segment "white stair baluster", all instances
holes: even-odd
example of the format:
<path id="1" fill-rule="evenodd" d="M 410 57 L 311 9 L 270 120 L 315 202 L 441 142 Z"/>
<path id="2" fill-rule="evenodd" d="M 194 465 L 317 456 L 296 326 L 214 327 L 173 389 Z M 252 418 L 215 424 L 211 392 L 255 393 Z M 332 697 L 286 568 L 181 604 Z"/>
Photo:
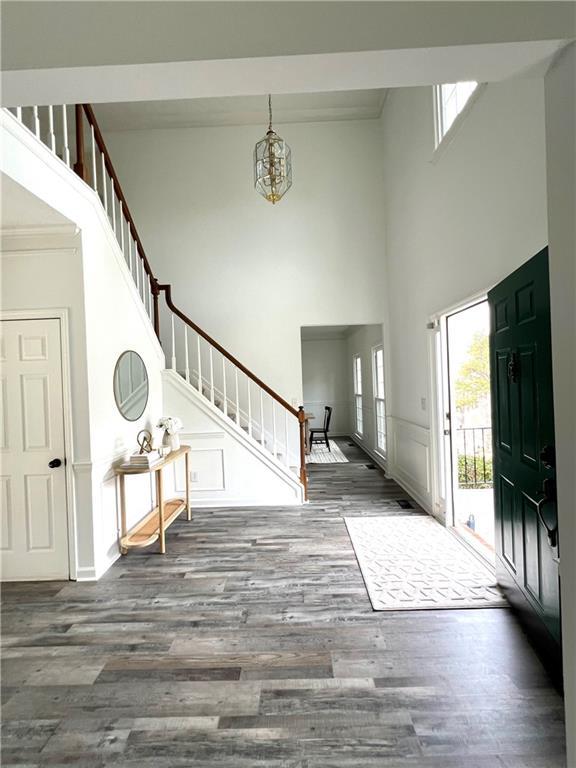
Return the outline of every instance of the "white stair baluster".
<path id="1" fill-rule="evenodd" d="M 144 263 L 142 258 L 140 258 L 140 292 L 143 303 L 144 303 L 145 285 L 145 278 Z"/>
<path id="2" fill-rule="evenodd" d="M 103 196 L 103 203 L 106 214 L 108 214 L 108 206 L 107 183 L 107 178 L 105 164 L 105 158 L 104 153 L 101 153 L 101 168 L 102 174 Z"/>
<path id="3" fill-rule="evenodd" d="M 137 289 L 139 294 L 140 294 L 140 283 L 139 258 L 140 258 L 137 250 L 137 246 L 136 245 L 135 258 L 135 280 Z"/>
<path id="4" fill-rule="evenodd" d="M 91 138 L 92 160 L 92 185 L 94 190 L 98 191 L 97 179 L 96 166 L 96 145 L 94 127 L 91 123 Z"/>
<path id="5" fill-rule="evenodd" d="M 50 148 L 53 153 L 56 154 L 56 139 L 54 131 L 54 117 L 53 106 L 49 104 L 48 108 L 49 128 L 49 136 Z"/>
<path id="6" fill-rule="evenodd" d="M 18 107 L 16 107 L 16 116 L 19 121 L 22 122 L 22 107 L 20 106 Z"/>
<path id="7" fill-rule="evenodd" d="M 214 395 L 214 377 L 213 354 L 213 348 L 210 344 L 209 351 L 210 378 L 210 400 L 213 405 L 215 400 Z"/>
<path id="8" fill-rule="evenodd" d="M 223 386 L 222 390 L 223 396 L 223 412 L 226 417 L 228 415 L 227 400 L 227 393 L 226 370 L 226 359 L 224 355 L 222 355 L 222 364 Z"/>
<path id="9" fill-rule="evenodd" d="M 34 131 L 37 138 L 41 139 L 40 132 L 40 127 L 39 110 L 38 106 L 33 106 Z"/>
<path id="10" fill-rule="evenodd" d="M 116 234 L 116 197 L 113 180 L 111 178 L 111 192 L 112 214 L 112 226 L 115 236 Z"/>
<path id="11" fill-rule="evenodd" d="M 197 342 L 198 364 L 198 390 L 200 394 L 203 394 L 202 371 L 201 348 L 201 343 L 200 336 L 201 335 L 197 334 Z"/>
<path id="12" fill-rule="evenodd" d="M 136 245 L 134 240 L 130 237 L 129 238 L 129 246 L 128 250 L 129 254 L 129 266 L 131 274 L 134 280 L 133 265 L 133 253 L 135 246 Z"/>
<path id="13" fill-rule="evenodd" d="M 68 139 L 67 107 L 66 105 L 62 105 L 63 132 L 63 148 L 64 160 L 70 168 L 70 153 Z"/>
<path id="14" fill-rule="evenodd" d="M 251 393 L 250 378 L 247 377 L 247 381 L 248 391 L 247 389 L 248 397 L 248 432 L 249 436 L 252 436 L 252 418 L 251 397 Z"/>
<path id="15" fill-rule="evenodd" d="M 277 447 L 276 426 L 275 403 L 274 399 L 271 397 L 272 415 L 272 420 L 273 454 L 275 458 L 277 454 Z"/>
<path id="16" fill-rule="evenodd" d="M 241 427 L 241 420 L 240 407 L 239 392 L 238 373 L 238 369 L 235 365 L 235 394 L 236 416 L 236 422 L 237 426 Z"/>
<path id="17" fill-rule="evenodd" d="M 289 466 L 289 452 L 288 435 L 289 431 L 288 424 L 288 410 L 285 409 L 284 431 L 285 449 L 285 454 L 284 459 L 286 466 Z"/>
<path id="18" fill-rule="evenodd" d="M 173 313 L 171 315 L 171 325 L 172 349 L 171 368 L 176 371 L 176 359 L 175 336 L 175 317 Z"/>
<path id="19" fill-rule="evenodd" d="M 125 225 L 124 222 L 124 218 L 122 208 L 122 204 L 120 204 L 120 246 L 123 254 L 125 253 L 124 250 L 124 229 Z"/>
<path id="20" fill-rule="evenodd" d="M 187 324 L 184 327 L 184 333 L 185 355 L 185 379 L 187 383 L 190 383 L 189 366 L 189 358 L 188 341 L 188 337 Z"/>
<path id="21" fill-rule="evenodd" d="M 260 442 L 263 447 L 265 444 L 264 419 L 264 408 L 263 395 L 263 391 L 264 390 L 260 389 Z"/>
<path id="22" fill-rule="evenodd" d="M 152 319 L 153 311 L 153 301 L 151 288 L 150 283 L 150 279 L 148 282 L 148 313 L 151 319 Z"/>

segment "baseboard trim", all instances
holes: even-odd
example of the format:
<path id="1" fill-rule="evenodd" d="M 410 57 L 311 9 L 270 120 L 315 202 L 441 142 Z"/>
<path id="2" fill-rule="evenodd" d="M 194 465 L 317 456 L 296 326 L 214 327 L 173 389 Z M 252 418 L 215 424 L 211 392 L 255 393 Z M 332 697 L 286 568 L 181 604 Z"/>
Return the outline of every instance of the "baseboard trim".
<path id="1" fill-rule="evenodd" d="M 366 446 L 356 435 L 346 435 L 350 439 L 360 448 L 369 455 L 372 460 L 388 475 L 388 462 L 384 460 L 382 456 Z"/>
<path id="2" fill-rule="evenodd" d="M 92 566 L 93 567 L 78 567 L 76 575 L 76 581 L 94 581 L 98 580 L 99 576 L 97 575 L 96 568 Z"/>
<path id="3" fill-rule="evenodd" d="M 388 477 L 396 482 L 401 487 L 429 514 L 434 517 L 431 507 L 430 500 L 423 496 L 412 483 L 396 471 L 395 472 L 391 467 L 388 472 Z"/>

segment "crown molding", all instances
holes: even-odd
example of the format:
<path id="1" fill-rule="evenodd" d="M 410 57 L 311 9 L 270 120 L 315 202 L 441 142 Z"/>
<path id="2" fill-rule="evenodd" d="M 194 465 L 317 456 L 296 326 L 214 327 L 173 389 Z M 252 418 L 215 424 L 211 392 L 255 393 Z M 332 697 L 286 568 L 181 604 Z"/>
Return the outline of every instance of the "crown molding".
<path id="1" fill-rule="evenodd" d="M 18 227 L 2 227 L 0 230 L 0 235 L 1 239 L 8 238 L 14 239 L 23 238 L 74 236 L 80 233 L 80 231 L 76 224 L 71 223 L 69 224 L 45 225 Z"/>

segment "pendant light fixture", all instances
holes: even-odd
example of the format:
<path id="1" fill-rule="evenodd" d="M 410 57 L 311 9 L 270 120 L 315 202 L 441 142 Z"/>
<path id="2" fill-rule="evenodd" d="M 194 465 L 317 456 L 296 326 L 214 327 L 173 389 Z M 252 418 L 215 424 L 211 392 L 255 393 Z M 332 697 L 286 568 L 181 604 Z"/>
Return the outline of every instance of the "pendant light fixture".
<path id="1" fill-rule="evenodd" d="M 255 188 L 265 199 L 274 204 L 279 201 L 290 188 L 292 183 L 291 151 L 289 145 L 272 129 L 272 115 L 271 94 L 268 97 L 269 123 L 267 135 L 256 144 L 254 152 L 254 170 Z"/>

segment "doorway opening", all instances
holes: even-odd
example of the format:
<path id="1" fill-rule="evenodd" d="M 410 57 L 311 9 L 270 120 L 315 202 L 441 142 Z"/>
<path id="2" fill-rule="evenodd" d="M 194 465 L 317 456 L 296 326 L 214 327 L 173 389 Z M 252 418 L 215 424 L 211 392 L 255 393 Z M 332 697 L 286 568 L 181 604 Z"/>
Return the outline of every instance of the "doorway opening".
<path id="1" fill-rule="evenodd" d="M 449 443 L 447 452 L 449 459 L 446 463 L 447 484 L 451 489 L 451 502 L 447 510 L 447 523 L 467 543 L 493 565 L 495 561 L 495 521 L 493 491 L 493 472 L 489 342 L 489 308 L 487 298 L 446 315 L 445 320 L 446 372 L 447 388 L 446 428 L 444 433 Z"/>

